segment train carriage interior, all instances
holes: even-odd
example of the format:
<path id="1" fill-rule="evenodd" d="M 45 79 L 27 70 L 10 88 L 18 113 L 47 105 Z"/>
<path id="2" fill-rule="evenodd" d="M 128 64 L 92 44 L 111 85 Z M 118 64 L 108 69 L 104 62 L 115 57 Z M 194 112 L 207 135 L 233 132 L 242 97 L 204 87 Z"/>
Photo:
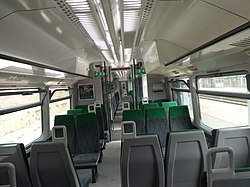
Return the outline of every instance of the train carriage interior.
<path id="1" fill-rule="evenodd" d="M 250 187 L 250 10 L 250 0 L 64 0 L 0 0 L 0 187 L 171 187 Z"/>

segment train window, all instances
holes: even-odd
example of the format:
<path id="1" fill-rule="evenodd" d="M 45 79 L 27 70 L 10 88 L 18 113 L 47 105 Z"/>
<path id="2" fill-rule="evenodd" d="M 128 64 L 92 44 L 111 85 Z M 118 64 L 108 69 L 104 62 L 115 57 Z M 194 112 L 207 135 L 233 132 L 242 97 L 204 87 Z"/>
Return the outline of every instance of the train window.
<path id="1" fill-rule="evenodd" d="M 49 109 L 50 113 L 50 127 L 51 131 L 54 125 L 54 117 L 57 115 L 67 114 L 67 110 L 71 109 L 70 108 L 70 96 L 68 88 L 67 90 L 58 89 L 60 90 L 52 90 L 52 96 L 51 96 Z"/>
<path id="2" fill-rule="evenodd" d="M 199 105 L 200 103 L 201 121 L 206 125 L 213 129 L 223 128 L 230 127 L 245 126 L 249 125 L 250 114 L 249 113 L 250 105 L 249 94 L 247 90 L 246 75 L 242 74 L 240 75 L 227 75 L 216 77 L 209 77 L 199 78 L 197 82 L 198 89 Z"/>
<path id="3" fill-rule="evenodd" d="M 0 143 L 24 143 L 25 146 L 41 136 L 42 131 L 41 118 L 41 106 L 42 104 L 40 100 L 39 92 L 34 90 L 2 90 L 0 93 L 0 114 L 1 112 L 0 119 L 0 129 L 1 127 L 0 136 Z"/>
<path id="4" fill-rule="evenodd" d="M 173 99 L 177 102 L 178 105 L 187 105 L 189 109 L 190 117 L 194 118 L 193 117 L 193 111 L 191 95 L 189 88 L 188 81 L 188 79 L 181 79 L 183 80 L 178 80 L 171 82 L 170 86 L 172 90 L 173 95 Z"/>

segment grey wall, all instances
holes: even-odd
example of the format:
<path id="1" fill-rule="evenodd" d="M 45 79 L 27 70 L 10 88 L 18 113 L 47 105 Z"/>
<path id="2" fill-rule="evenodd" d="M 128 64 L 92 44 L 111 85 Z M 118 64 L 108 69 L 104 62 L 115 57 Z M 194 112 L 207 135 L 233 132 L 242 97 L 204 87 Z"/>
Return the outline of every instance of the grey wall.
<path id="1" fill-rule="evenodd" d="M 150 100 L 165 99 L 166 97 L 166 86 L 164 76 L 159 74 L 148 74 L 147 77 L 148 92 L 148 96 Z M 163 89 L 163 91 L 161 92 L 153 92 L 153 84 L 159 84 L 157 83 L 162 83 Z"/>
<path id="2" fill-rule="evenodd" d="M 76 107 L 78 105 L 85 105 L 92 104 L 96 101 L 101 101 L 102 104 L 103 102 L 102 95 L 102 91 L 101 78 L 95 78 L 91 79 L 85 79 L 81 81 L 80 81 L 75 85 L 74 89 L 75 93 L 74 98 L 74 107 Z M 95 97 L 94 99 L 86 100 L 79 100 L 79 96 L 78 85 L 82 84 L 86 84 L 87 83 L 93 83 L 94 85 L 94 89 Z"/>

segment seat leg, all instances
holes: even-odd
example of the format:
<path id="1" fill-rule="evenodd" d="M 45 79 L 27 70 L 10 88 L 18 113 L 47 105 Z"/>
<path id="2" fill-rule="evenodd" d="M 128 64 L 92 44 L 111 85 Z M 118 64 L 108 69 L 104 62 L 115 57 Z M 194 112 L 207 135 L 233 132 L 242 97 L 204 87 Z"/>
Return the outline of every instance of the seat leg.
<path id="1" fill-rule="evenodd" d="M 92 183 L 96 183 L 98 175 L 98 172 L 97 167 L 98 166 L 92 168 Z"/>

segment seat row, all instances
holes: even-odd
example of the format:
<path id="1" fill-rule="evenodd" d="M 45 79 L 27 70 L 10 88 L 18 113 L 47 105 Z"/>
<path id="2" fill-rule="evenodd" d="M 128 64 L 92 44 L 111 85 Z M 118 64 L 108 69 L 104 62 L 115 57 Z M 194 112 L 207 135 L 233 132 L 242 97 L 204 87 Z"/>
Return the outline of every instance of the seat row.
<path id="1" fill-rule="evenodd" d="M 208 150 L 205 136 L 203 131 L 199 130 L 193 130 L 178 132 L 168 132 L 166 140 L 166 157 L 163 161 L 159 140 L 157 135 L 141 135 L 132 137 L 131 135 L 124 138 L 122 151 L 121 154 L 121 168 L 122 186 L 157 186 L 176 187 L 180 186 L 191 187 L 218 187 L 239 186 L 244 187 L 249 186 L 250 182 L 250 173 L 249 169 L 244 167 L 249 167 L 249 162 L 245 162 L 245 165 L 238 165 L 239 160 L 246 158 L 250 153 L 249 151 L 250 129 L 222 129 L 218 130 L 217 136 L 221 136 L 219 142 L 227 142 L 227 147 L 221 144 L 223 147 L 212 148 Z M 217 162 L 221 160 L 220 155 L 223 155 L 223 162 L 229 159 L 228 167 L 225 169 L 217 168 Z M 243 146 L 242 150 L 232 148 L 236 145 L 240 143 L 239 139 L 246 139 L 245 143 L 241 142 Z M 241 167 L 241 169 L 237 169 L 235 173 L 235 167 Z M 231 141 L 224 141 L 227 139 L 235 139 Z M 231 137 L 228 132 L 228 131 L 231 131 Z M 244 150 L 245 146 L 247 146 L 247 150 Z M 205 172 L 205 176 L 201 174 Z"/>
<path id="2" fill-rule="evenodd" d="M 0 186 L 6 186 L 15 187 L 57 187 L 88 187 L 91 182 L 91 178 L 85 176 L 80 178 L 77 174 L 68 150 L 64 143 L 42 142 L 32 144 L 30 159 L 30 166 L 28 163 L 26 155 L 23 144 L 10 144 L 0 145 Z M 14 176 L 12 171 L 14 166 Z"/>

